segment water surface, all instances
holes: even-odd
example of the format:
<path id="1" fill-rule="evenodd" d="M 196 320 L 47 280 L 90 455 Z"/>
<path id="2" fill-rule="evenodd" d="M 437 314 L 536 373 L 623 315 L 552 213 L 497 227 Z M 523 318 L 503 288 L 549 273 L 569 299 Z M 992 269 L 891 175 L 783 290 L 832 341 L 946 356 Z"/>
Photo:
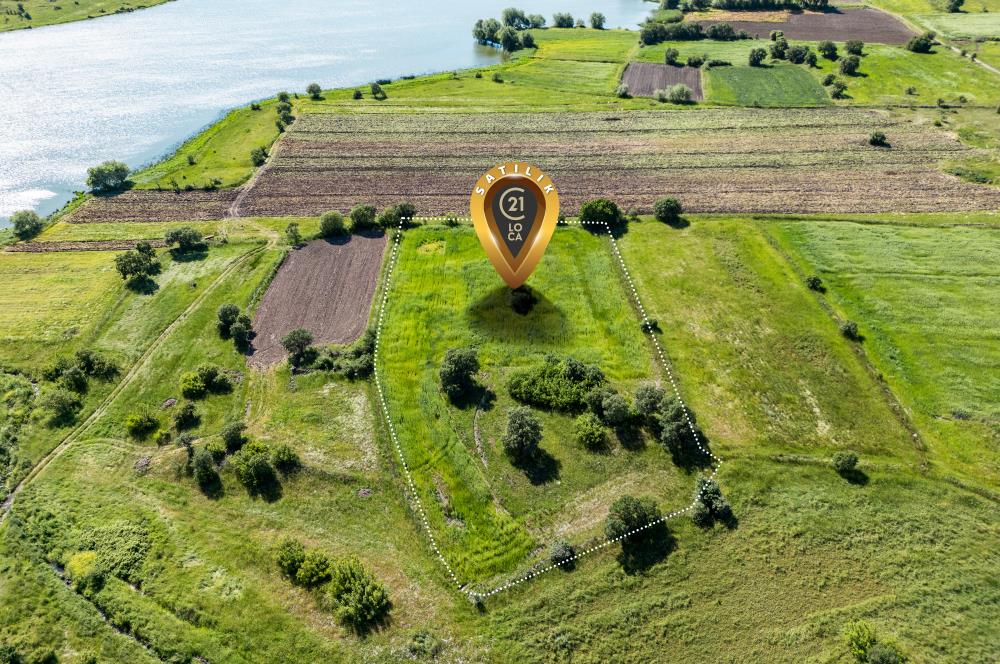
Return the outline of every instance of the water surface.
<path id="1" fill-rule="evenodd" d="M 499 15 L 513 0 L 376 0 L 178 0 L 149 9 L 64 25 L 0 34 L 0 224 L 18 209 L 33 208 L 46 215 L 62 206 L 75 190 L 84 189 L 86 168 L 107 159 L 120 159 L 135 168 L 156 160 L 233 107 L 272 95 L 279 90 L 301 91 L 313 80 L 327 87 L 358 85 L 377 79 L 479 66 L 498 61 L 496 50 L 474 44 L 470 29 L 477 18 Z M 635 27 L 653 6 L 640 0 L 533 0 L 521 4 L 528 13 L 542 13 L 551 24 L 552 12 L 564 11 L 587 18 L 594 9 L 607 15 L 607 27 Z"/>

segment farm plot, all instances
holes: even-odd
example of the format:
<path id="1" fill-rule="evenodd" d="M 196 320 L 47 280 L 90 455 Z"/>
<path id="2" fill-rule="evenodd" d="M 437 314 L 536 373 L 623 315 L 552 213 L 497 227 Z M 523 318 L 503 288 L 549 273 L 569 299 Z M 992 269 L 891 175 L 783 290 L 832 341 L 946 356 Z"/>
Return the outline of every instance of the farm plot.
<path id="1" fill-rule="evenodd" d="M 96 240 L 92 241 L 40 241 L 19 243 L 5 247 L 4 251 L 14 253 L 39 253 L 81 251 L 121 251 L 134 248 L 140 241 L 136 240 Z M 152 240 L 147 242 L 154 248 L 163 248 L 166 243 L 162 240 Z"/>
<path id="2" fill-rule="evenodd" d="M 913 36 L 913 32 L 902 22 L 888 13 L 868 8 L 853 8 L 822 13 L 806 12 L 792 14 L 784 21 L 769 22 L 750 20 L 726 20 L 737 30 L 746 30 L 753 37 L 767 38 L 772 30 L 782 30 L 788 39 L 811 41 L 827 40 L 840 41 L 855 39 L 871 43 L 902 44 Z M 721 22 L 717 20 L 697 21 L 705 26 Z"/>
<path id="3" fill-rule="evenodd" d="M 318 344 L 349 343 L 359 338 L 365 329 L 381 266 L 381 260 L 386 243 L 385 237 L 352 236 L 350 240 L 340 243 L 318 240 L 292 251 L 279 270 L 256 312 L 253 327 L 256 332 L 250 364 L 257 367 L 266 367 L 282 360 L 286 355 L 280 339 L 294 329 L 303 328 L 309 330 Z"/>
<path id="4" fill-rule="evenodd" d="M 73 223 L 179 221 L 214 220 L 224 218 L 239 192 L 236 188 L 227 190 L 178 192 L 132 190 L 116 196 L 92 198 L 66 219 Z"/>
<path id="5" fill-rule="evenodd" d="M 766 68 L 745 66 L 719 67 L 706 71 L 705 94 L 709 100 L 718 103 L 748 106 L 762 106 L 775 108 L 825 106 L 830 104 L 827 93 L 806 69 L 792 65 L 774 65 Z"/>
<path id="6" fill-rule="evenodd" d="M 677 84 L 683 84 L 692 89 L 694 100 L 703 100 L 703 96 L 701 80 L 701 69 L 692 67 L 684 67 L 656 64 L 645 62 L 632 62 L 627 66 L 621 81 L 628 86 L 630 94 L 634 96 L 652 96 L 655 91 Z"/>
<path id="7" fill-rule="evenodd" d="M 609 196 L 625 207 L 647 212 L 659 196 L 678 195 L 689 210 L 708 212 L 842 212 L 960 210 L 994 210 L 1000 202 L 1000 189 L 963 182 L 936 169 L 937 161 L 976 153 L 944 132 L 899 121 L 874 112 L 833 108 L 810 110 L 720 109 L 617 113 L 513 114 L 304 115 L 277 147 L 270 167 L 256 182 L 241 205 L 246 216 L 317 215 L 332 209 L 346 210 L 361 201 L 383 207 L 407 198 L 423 215 L 465 211 L 470 187 L 478 175 L 496 163 L 513 159 L 536 162 L 554 177 L 566 212 L 575 213 L 583 200 Z M 877 150 L 866 143 L 871 130 L 885 130 L 893 148 Z"/>
<path id="8" fill-rule="evenodd" d="M 974 13 L 919 14 L 913 17 L 915 21 L 947 38 L 972 40 L 981 39 L 1000 39 L 1000 14 L 987 12 Z"/>

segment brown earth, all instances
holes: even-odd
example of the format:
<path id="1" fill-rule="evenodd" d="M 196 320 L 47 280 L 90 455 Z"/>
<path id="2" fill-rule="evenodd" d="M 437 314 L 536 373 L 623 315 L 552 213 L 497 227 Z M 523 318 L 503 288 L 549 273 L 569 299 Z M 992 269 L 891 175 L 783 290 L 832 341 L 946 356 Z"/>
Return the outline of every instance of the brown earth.
<path id="1" fill-rule="evenodd" d="M 237 196 L 239 190 L 228 189 L 213 191 L 178 191 L 131 190 L 116 196 L 105 196 L 92 198 L 65 219 L 71 223 L 189 221 L 215 220 L 224 218 L 230 206 Z"/>
<path id="2" fill-rule="evenodd" d="M 366 328 L 386 242 L 385 236 L 370 237 L 357 235 L 339 242 L 317 240 L 291 251 L 274 278 L 255 313 L 253 351 L 248 361 L 251 366 L 263 368 L 281 361 L 287 355 L 280 340 L 293 329 L 304 328 L 312 333 L 316 344 L 346 344 L 357 340 Z"/>
<path id="3" fill-rule="evenodd" d="M 786 21 L 776 22 L 726 20 L 736 30 L 745 30 L 752 36 L 768 39 L 771 30 L 781 30 L 788 39 L 811 41 L 831 40 L 835 41 L 858 40 L 871 43 L 900 44 L 906 43 L 914 34 L 903 22 L 887 13 L 871 8 L 846 8 L 839 11 L 835 10 L 822 13 L 812 12 L 792 13 Z M 696 21 L 704 26 L 720 22 L 716 20 Z M 740 13 L 732 12 L 730 16 Z"/>
<path id="4" fill-rule="evenodd" d="M 43 241 L 19 243 L 5 247 L 3 251 L 10 252 L 37 253 L 79 251 L 122 251 L 134 248 L 139 243 L 144 240 L 110 240 L 108 241 Z M 161 248 L 166 246 L 163 240 L 146 240 L 153 248 Z"/>
<path id="5" fill-rule="evenodd" d="M 701 82 L 701 68 L 678 66 L 641 62 L 630 62 L 627 67 L 622 77 L 622 82 L 627 85 L 632 96 L 653 96 L 654 92 L 676 84 L 685 84 L 693 91 L 693 98 L 699 101 L 704 99 Z"/>

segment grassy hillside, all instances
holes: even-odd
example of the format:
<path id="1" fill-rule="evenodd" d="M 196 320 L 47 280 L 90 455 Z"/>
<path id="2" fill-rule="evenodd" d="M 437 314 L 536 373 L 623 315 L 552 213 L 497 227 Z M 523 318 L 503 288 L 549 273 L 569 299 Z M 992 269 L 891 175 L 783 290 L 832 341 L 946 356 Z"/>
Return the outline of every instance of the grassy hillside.
<path id="1" fill-rule="evenodd" d="M 50 0 L 0 0 L 0 32 L 21 29 L 33 28 L 103 16 L 116 13 L 130 12 L 163 3 L 169 0 L 140 0 L 136 2 L 124 2 L 120 0 L 75 0 L 64 3 L 55 3 Z"/>

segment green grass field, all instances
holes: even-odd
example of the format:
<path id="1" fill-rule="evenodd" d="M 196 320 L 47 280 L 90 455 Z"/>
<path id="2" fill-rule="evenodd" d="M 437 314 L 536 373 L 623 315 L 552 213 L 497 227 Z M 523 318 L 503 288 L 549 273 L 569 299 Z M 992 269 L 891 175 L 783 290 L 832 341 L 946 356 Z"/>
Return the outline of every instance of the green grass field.
<path id="1" fill-rule="evenodd" d="M 937 33 L 946 39 L 1000 39 L 1000 13 L 992 12 L 983 12 L 969 13 L 967 9 L 965 13 L 919 14 L 913 16 L 914 20 L 922 26 Z"/>
<path id="2" fill-rule="evenodd" d="M 124 2 L 120 0 L 75 0 L 65 3 L 55 3 L 50 0 L 0 0 L 0 32 L 37 27 L 88 19 L 123 12 L 133 11 L 163 3 L 168 0 L 141 0 L 137 2 Z"/>
<path id="3" fill-rule="evenodd" d="M 705 70 L 704 89 L 706 100 L 721 104 L 747 106 L 778 107 L 807 107 L 828 105 L 830 101 L 826 92 L 805 68 L 794 65 L 779 64 L 767 68 L 746 66 L 716 67 Z"/>

